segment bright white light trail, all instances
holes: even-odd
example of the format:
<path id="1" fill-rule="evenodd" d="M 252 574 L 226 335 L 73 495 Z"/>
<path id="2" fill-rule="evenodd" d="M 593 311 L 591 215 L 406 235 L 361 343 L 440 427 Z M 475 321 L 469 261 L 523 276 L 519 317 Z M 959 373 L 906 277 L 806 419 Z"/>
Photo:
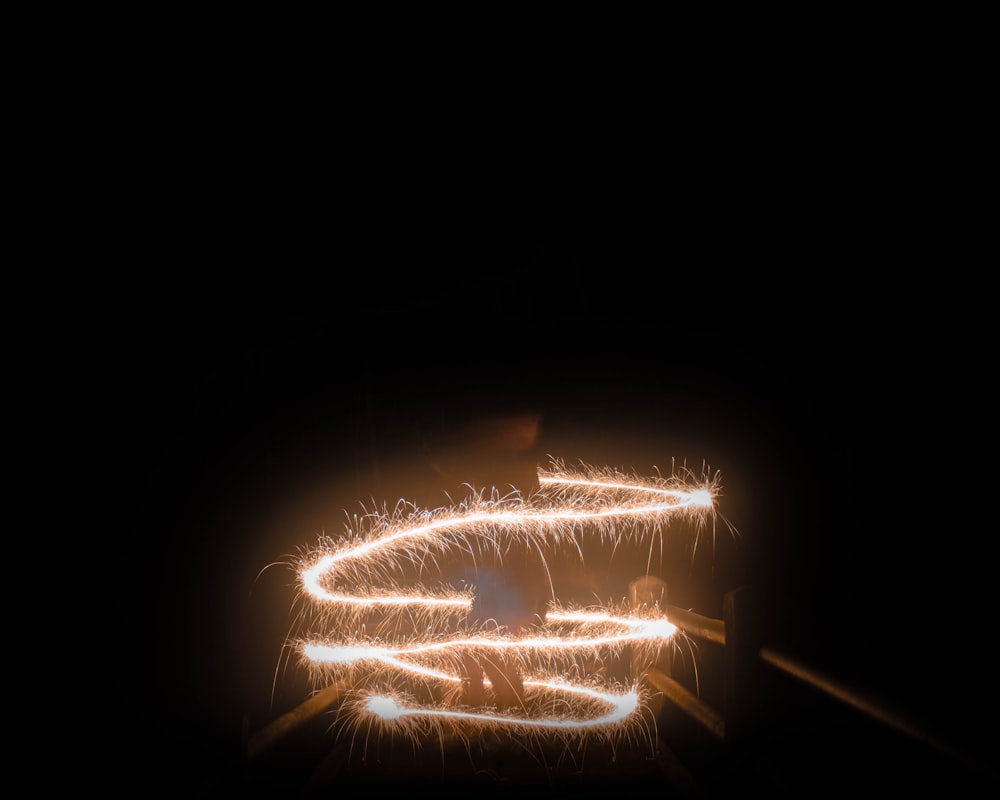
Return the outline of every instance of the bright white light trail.
<path id="1" fill-rule="evenodd" d="M 553 691 L 582 695 L 610 706 L 612 710 L 604 715 L 582 720 L 567 718 L 533 718 L 408 706 L 389 696 L 371 696 L 364 706 L 366 711 L 382 720 L 400 720 L 409 716 L 438 718 L 449 721 L 462 721 L 483 725 L 573 731 L 579 731 L 622 723 L 638 711 L 640 704 L 639 694 L 635 690 L 620 694 L 597 691 L 565 684 L 555 681 L 526 681 L 524 684 Z"/>
<path id="2" fill-rule="evenodd" d="M 340 679 L 348 672 L 365 701 L 353 705 L 358 718 L 368 715 L 391 727 L 412 719 L 580 733 L 622 725 L 636 716 L 643 702 L 636 686 L 619 692 L 569 678 L 587 672 L 581 665 L 589 659 L 618 656 L 628 645 L 654 657 L 659 647 L 670 644 L 677 631 L 659 609 L 563 608 L 553 599 L 533 632 L 526 633 L 470 621 L 476 591 L 426 586 L 406 576 L 415 569 L 420 579 L 444 573 L 443 563 L 462 559 L 475 565 L 487 559 L 500 563 L 517 551 L 537 554 L 548 572 L 548 559 L 564 551 L 582 556 L 582 536 L 594 536 L 617 544 L 662 532 L 673 518 L 691 516 L 699 526 L 714 514 L 715 480 L 695 484 L 680 478 L 639 478 L 606 468 L 583 467 L 575 472 L 554 461 L 550 469 L 539 469 L 539 491 L 529 497 L 474 494 L 462 504 L 426 512 L 398 505 L 396 511 L 366 514 L 341 542 L 330 541 L 298 565 L 302 595 L 325 630 L 334 629 L 335 636 L 305 637 L 296 646 L 317 681 Z M 516 713 L 499 714 L 494 707 L 472 708 L 438 698 L 433 705 L 411 699 L 421 686 L 461 687 L 463 658 L 502 658 L 523 673 L 524 698 Z M 383 682 L 406 686 L 406 695 L 369 688 Z"/>
<path id="3" fill-rule="evenodd" d="M 621 645 L 634 641 L 669 641 L 678 629 L 664 618 L 648 619 L 617 618 L 607 614 L 576 612 L 550 612 L 546 614 L 548 620 L 580 622 L 584 624 L 602 622 L 630 627 L 630 632 L 599 636 L 551 636 L 502 638 L 488 637 L 465 638 L 419 644 L 401 648 L 389 648 L 366 645 L 327 645 L 308 643 L 303 645 L 302 652 L 310 660 L 317 663 L 349 664 L 368 659 L 396 661 L 399 657 L 448 650 L 482 649 L 523 651 L 535 649 L 556 650 L 586 649 L 603 646 Z"/>

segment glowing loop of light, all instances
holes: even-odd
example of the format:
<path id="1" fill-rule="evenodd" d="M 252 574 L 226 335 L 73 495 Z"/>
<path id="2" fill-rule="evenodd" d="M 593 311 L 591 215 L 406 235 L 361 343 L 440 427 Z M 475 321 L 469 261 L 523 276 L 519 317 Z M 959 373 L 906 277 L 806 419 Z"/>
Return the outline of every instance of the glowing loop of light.
<path id="1" fill-rule="evenodd" d="M 667 518 L 682 513 L 704 514 L 713 512 L 714 486 L 689 486 L 660 479 L 639 479 L 610 470 L 569 471 L 556 461 L 549 470 L 539 470 L 540 491 L 526 502 L 491 503 L 443 509 L 399 521 L 387 515 L 367 520 L 372 532 L 361 540 L 347 541 L 302 565 L 299 576 L 304 596 L 323 608 L 324 618 L 344 626 L 365 610 L 417 610 L 430 617 L 469 613 L 473 596 L 467 592 L 431 592 L 419 588 L 404 592 L 344 592 L 336 586 L 363 583 L 361 576 L 382 575 L 387 567 L 420 562 L 430 553 L 470 552 L 473 540 L 491 541 L 501 534 L 535 549 L 569 540 L 585 525 L 596 525 L 618 539 L 617 523 L 629 521 L 641 528 L 659 525 Z M 571 631 L 517 636 L 457 636 L 413 638 L 402 647 L 353 642 L 301 642 L 299 651 L 309 664 L 336 669 L 370 665 L 374 669 L 454 684 L 462 681 L 461 676 L 411 660 L 420 656 L 489 650 L 522 654 L 536 651 L 549 655 L 636 643 L 661 644 L 669 641 L 678 630 L 662 615 L 615 614 L 609 609 L 567 609 L 549 608 L 544 625 Z M 360 707 L 363 712 L 389 724 L 414 717 L 553 730 L 582 731 L 620 723 L 636 713 L 641 704 L 637 691 L 607 692 L 564 679 L 526 678 L 523 685 L 551 692 L 578 696 L 606 707 L 606 713 L 582 717 L 546 717 L 504 716 L 494 712 L 421 707 L 388 695 L 371 695 Z"/>

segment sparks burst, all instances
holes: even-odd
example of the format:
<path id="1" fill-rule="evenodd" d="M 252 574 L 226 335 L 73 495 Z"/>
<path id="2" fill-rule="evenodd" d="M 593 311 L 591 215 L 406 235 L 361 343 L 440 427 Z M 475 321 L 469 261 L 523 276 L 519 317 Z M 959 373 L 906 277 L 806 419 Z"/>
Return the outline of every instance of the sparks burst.
<path id="1" fill-rule="evenodd" d="M 532 627 L 515 629 L 496 619 L 483 620 L 475 615 L 476 581 L 457 589 L 446 577 L 453 563 L 506 565 L 517 554 L 530 553 L 548 574 L 554 558 L 581 557 L 584 536 L 619 544 L 657 535 L 680 519 L 692 519 L 699 528 L 715 516 L 718 476 L 694 481 L 687 471 L 669 478 L 628 475 L 611 468 L 580 467 L 572 470 L 555 460 L 538 472 L 539 490 L 528 496 L 473 493 L 460 504 L 425 511 L 406 504 L 357 517 L 340 540 L 326 539 L 297 562 L 299 585 L 311 628 L 325 633 L 300 637 L 289 643 L 304 661 L 316 686 L 338 681 L 352 687 L 352 699 L 342 707 L 354 725 L 366 724 L 419 741 L 429 732 L 447 727 L 468 732 L 469 727 L 569 736 L 626 732 L 639 725 L 646 698 L 638 675 L 615 678 L 607 665 L 626 654 L 652 664 L 661 648 L 672 645 L 678 630 L 657 607 L 617 605 L 573 607 L 550 597 Z M 480 705 L 468 704 L 469 660 L 507 665 L 523 686 L 515 706 L 500 708 L 483 698 Z M 496 673 L 488 670 L 482 686 L 496 690 Z"/>

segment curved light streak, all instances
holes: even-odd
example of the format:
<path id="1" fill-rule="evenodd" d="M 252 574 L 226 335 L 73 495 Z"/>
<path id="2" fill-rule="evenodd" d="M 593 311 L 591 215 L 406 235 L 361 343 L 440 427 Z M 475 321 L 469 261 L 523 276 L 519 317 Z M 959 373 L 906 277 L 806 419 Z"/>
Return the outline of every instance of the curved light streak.
<path id="1" fill-rule="evenodd" d="M 657 610 L 621 613 L 611 608 L 569 609 L 551 605 L 539 630 L 517 636 L 504 629 L 485 631 L 467 625 L 474 593 L 411 585 L 399 592 L 395 575 L 416 564 L 423 571 L 455 555 L 469 557 L 485 551 L 500 555 L 514 548 L 529 548 L 544 556 L 566 546 L 579 549 L 578 537 L 590 534 L 619 541 L 663 527 L 675 517 L 693 514 L 700 522 L 713 513 L 717 484 L 708 480 L 696 485 L 676 479 L 640 478 L 606 468 L 569 469 L 555 461 L 549 469 L 539 469 L 539 490 L 529 497 L 485 498 L 478 494 L 464 504 L 427 512 L 370 514 L 363 519 L 364 528 L 303 561 L 299 570 L 300 590 L 324 624 L 334 629 L 334 637 L 311 638 L 298 642 L 298 651 L 311 670 L 324 679 L 347 672 L 356 678 L 364 701 L 354 706 L 356 714 L 379 720 L 382 725 L 402 724 L 403 720 L 447 721 L 495 727 L 578 732 L 620 726 L 636 716 L 642 705 L 638 690 L 608 691 L 566 678 L 581 659 L 605 651 L 616 655 L 629 645 L 654 651 L 672 641 L 678 629 Z M 462 683 L 459 665 L 464 656 L 490 653 L 512 660 L 525 669 L 525 707 L 516 714 L 443 705 L 431 706 L 366 688 L 369 683 L 414 681 L 456 687 Z M 364 614 L 373 612 L 408 619 L 386 640 L 358 632 Z M 547 713 L 554 703 L 527 703 L 528 697 L 569 696 L 576 713 Z M 385 585 L 379 592 L 371 590 L 372 583 Z"/>

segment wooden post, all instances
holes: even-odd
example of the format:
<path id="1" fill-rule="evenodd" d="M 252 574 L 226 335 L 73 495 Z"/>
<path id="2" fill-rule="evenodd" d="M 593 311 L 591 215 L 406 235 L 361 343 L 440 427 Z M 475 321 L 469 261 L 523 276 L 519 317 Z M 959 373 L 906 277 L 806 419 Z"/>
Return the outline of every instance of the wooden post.
<path id="1" fill-rule="evenodd" d="M 657 608 L 665 612 L 668 596 L 668 587 L 665 581 L 656 576 L 645 575 L 632 581 L 629 586 L 631 608 L 637 612 L 644 608 Z M 670 645 L 664 650 L 659 650 L 652 659 L 646 659 L 642 662 L 638 661 L 636 649 L 632 647 L 632 657 L 631 662 L 632 674 L 637 678 L 641 678 L 649 668 L 656 667 L 667 675 L 671 674 L 671 649 Z"/>
<path id="2" fill-rule="evenodd" d="M 659 648 L 651 654 L 646 647 L 629 645 L 626 655 L 631 677 L 635 680 L 649 682 L 649 672 L 654 671 L 666 675 L 670 674 L 671 653 L 672 647 L 669 643 L 666 648 Z M 665 609 L 668 591 L 667 585 L 660 577 L 647 575 L 633 580 L 629 586 L 630 605 L 633 611 L 640 612 L 644 609 L 653 608 Z M 650 710 L 655 720 L 660 718 L 663 708 L 663 695 L 657 694 L 650 699 Z"/>
<path id="3" fill-rule="evenodd" d="M 748 588 L 740 588 L 723 595 L 723 619 L 725 630 L 723 693 L 726 743 L 738 743 L 745 741 L 751 730 L 760 693 L 759 664 L 758 654 L 760 649 L 759 632 L 759 622 L 756 617 L 752 594 Z"/>
<path id="4" fill-rule="evenodd" d="M 668 588 L 666 582 L 656 576 L 646 575 L 633 580 L 630 584 L 630 601 L 633 609 L 638 609 L 644 606 L 655 607 L 662 609 L 666 607 L 668 596 Z"/>

